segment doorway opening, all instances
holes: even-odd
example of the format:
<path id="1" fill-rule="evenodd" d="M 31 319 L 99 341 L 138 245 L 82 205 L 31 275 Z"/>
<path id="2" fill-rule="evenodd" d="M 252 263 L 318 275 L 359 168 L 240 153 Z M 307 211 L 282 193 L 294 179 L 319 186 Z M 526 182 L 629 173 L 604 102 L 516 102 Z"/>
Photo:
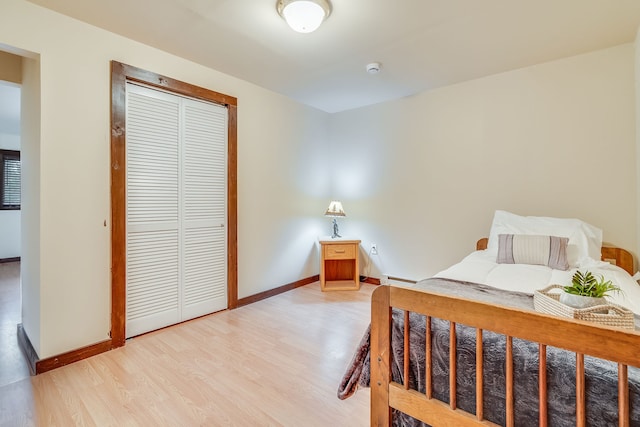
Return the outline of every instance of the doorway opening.
<path id="1" fill-rule="evenodd" d="M 21 322 L 22 300 L 20 259 L 21 255 L 21 188 L 20 181 L 21 177 L 20 156 L 21 146 L 20 142 L 21 88 L 19 84 L 2 80 L 0 84 L 0 387 L 27 378 L 30 374 L 27 362 L 21 351 L 18 341 L 17 328 Z"/>

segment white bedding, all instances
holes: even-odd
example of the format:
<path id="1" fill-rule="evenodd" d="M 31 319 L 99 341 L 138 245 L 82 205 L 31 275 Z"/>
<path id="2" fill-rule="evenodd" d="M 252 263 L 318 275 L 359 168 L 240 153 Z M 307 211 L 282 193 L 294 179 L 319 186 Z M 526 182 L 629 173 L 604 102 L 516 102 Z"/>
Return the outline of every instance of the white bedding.
<path id="1" fill-rule="evenodd" d="M 433 277 L 437 277 L 483 284 L 502 289 L 522 292 L 533 294 L 535 290 L 540 290 L 551 284 L 569 285 L 576 268 L 565 271 L 552 269 L 546 266 L 519 264 L 496 264 L 496 256 L 488 250 L 473 252 L 460 262 L 438 273 Z M 613 302 L 628 308 L 636 314 L 640 314 L 640 286 L 626 271 L 609 263 L 588 258 L 581 261 L 580 266 L 581 271 L 589 270 L 596 276 L 603 275 L 621 288 L 622 292 L 612 294 L 608 299 Z"/>

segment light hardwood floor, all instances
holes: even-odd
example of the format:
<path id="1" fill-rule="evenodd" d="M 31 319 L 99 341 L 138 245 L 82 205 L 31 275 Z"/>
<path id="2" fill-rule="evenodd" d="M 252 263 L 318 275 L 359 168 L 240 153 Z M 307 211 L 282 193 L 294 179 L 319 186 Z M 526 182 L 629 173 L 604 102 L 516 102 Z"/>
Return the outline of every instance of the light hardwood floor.
<path id="1" fill-rule="evenodd" d="M 363 389 L 343 402 L 336 397 L 338 384 L 369 321 L 369 302 L 374 286 L 364 283 L 359 291 L 322 293 L 317 282 L 235 310 L 218 313 L 128 340 L 126 346 L 40 375 L 0 387 L 0 426 L 7 426 L 350 426 L 365 426 L 369 424 L 369 389 Z"/>

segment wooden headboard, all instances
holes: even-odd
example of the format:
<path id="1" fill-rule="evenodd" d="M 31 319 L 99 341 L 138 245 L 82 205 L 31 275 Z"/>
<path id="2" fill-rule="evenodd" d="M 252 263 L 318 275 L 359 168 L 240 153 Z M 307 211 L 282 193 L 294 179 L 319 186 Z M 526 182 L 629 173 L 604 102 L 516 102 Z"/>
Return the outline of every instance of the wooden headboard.
<path id="1" fill-rule="evenodd" d="M 601 259 L 619 267 L 625 270 L 631 275 L 635 274 L 634 267 L 634 262 L 632 254 L 624 249 L 610 246 L 603 246 L 601 252 Z M 482 238 L 476 242 L 476 250 L 483 250 L 487 248 L 488 242 L 488 238 Z"/>

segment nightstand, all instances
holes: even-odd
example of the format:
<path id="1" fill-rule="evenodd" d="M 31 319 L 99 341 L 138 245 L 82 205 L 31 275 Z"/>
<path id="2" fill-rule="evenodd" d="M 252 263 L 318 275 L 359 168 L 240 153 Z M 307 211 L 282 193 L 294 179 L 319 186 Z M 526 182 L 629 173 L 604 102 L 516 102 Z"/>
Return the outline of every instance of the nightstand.
<path id="1" fill-rule="evenodd" d="M 325 238 L 320 240 L 321 250 L 320 282 L 322 291 L 345 290 L 359 290 L 360 285 L 359 276 L 359 248 L 360 240 L 340 239 Z"/>

